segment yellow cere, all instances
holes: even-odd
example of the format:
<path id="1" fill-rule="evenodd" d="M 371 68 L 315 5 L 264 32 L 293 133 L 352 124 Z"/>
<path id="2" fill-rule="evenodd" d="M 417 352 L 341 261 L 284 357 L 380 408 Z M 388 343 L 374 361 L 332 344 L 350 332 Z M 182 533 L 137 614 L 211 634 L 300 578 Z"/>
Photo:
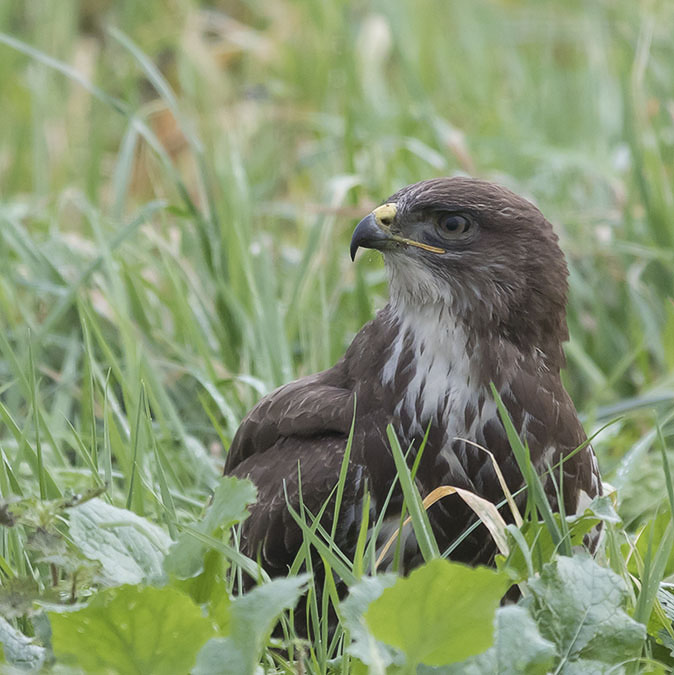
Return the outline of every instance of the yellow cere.
<path id="1" fill-rule="evenodd" d="M 389 228 L 390 227 L 397 212 L 397 205 L 394 203 L 387 203 L 375 208 L 372 212 L 377 222 L 380 227 Z"/>

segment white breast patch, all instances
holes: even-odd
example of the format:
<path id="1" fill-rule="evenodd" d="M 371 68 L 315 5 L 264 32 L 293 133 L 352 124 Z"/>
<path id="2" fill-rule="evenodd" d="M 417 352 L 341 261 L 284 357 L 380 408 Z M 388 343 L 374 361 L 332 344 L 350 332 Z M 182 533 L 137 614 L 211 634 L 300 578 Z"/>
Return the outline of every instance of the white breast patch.
<path id="1" fill-rule="evenodd" d="M 453 320 L 435 306 L 425 305 L 411 311 L 409 306 L 405 308 L 404 317 L 399 319 L 399 330 L 382 373 L 383 384 L 389 385 L 404 374 L 398 371 L 404 348 L 412 348 L 414 355 L 408 367 L 414 369 L 411 379 L 407 385 L 404 396 L 398 403 L 395 412 L 397 416 L 404 411 L 412 419 L 411 428 L 406 430 L 409 435 L 423 435 L 428 423 L 432 420 L 444 425 L 446 430 L 445 444 L 448 450 L 455 437 L 473 437 L 477 425 L 483 426 L 485 420 L 496 415 L 496 407 L 491 397 L 471 377 L 471 355 L 467 350 L 467 335 L 462 324 Z M 476 411 L 480 394 L 484 394 L 484 403 L 479 415 L 475 415 L 468 430 L 465 426 L 464 409 L 472 404 Z"/>

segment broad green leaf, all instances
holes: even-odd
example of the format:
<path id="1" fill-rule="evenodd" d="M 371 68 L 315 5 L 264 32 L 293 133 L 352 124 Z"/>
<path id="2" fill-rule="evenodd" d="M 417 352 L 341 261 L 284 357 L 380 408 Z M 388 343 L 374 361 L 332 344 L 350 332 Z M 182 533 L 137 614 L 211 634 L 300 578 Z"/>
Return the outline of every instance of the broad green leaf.
<path id="1" fill-rule="evenodd" d="M 247 653 L 260 653 L 265 641 L 283 610 L 293 608 L 302 594 L 306 589 L 308 575 L 299 575 L 295 577 L 276 579 L 269 583 L 258 586 L 246 594 L 232 601 L 231 607 L 232 635 L 233 639 L 237 641 Z"/>
<path id="2" fill-rule="evenodd" d="M 340 613 L 345 627 L 350 633 L 352 641 L 348 649 L 349 654 L 356 657 L 364 664 L 370 667 L 370 675 L 386 673 L 387 667 L 394 663 L 399 664 L 404 663 L 404 658 L 399 651 L 376 640 L 368 629 L 363 616 L 370 604 L 375 600 L 380 597 L 384 590 L 394 585 L 398 577 L 393 574 L 385 574 L 374 577 L 366 577 L 349 589 L 349 595 L 340 605 Z"/>
<path id="3" fill-rule="evenodd" d="M 543 564 L 551 561 L 558 554 L 558 547 L 555 543 L 549 529 L 545 523 L 538 521 L 527 521 L 518 529 L 528 547 L 528 555 L 534 564 L 536 570 L 540 570 Z M 497 565 L 499 569 L 503 569 L 515 583 L 528 579 L 529 573 L 527 561 L 520 545 L 514 535 L 514 525 L 509 525 L 506 529 L 508 545 L 510 550 L 508 557 L 497 556 Z M 573 547 L 582 547 L 586 535 L 599 525 L 602 519 L 588 510 L 581 516 L 568 516 L 565 520 L 569 539 Z M 557 523 L 561 523 L 562 517 L 559 513 L 554 513 L 553 518 Z"/>
<path id="4" fill-rule="evenodd" d="M 158 526 L 130 511 L 113 506 L 99 499 L 93 499 L 72 509 L 70 520 L 70 534 L 74 542 L 86 557 L 101 562 L 103 582 L 110 586 L 145 582 L 154 583 L 161 581 L 164 577 L 162 562 L 171 542 L 167 534 Z"/>
<path id="5" fill-rule="evenodd" d="M 202 522 L 204 532 L 211 533 L 219 527 L 227 528 L 245 519 L 248 514 L 247 507 L 255 502 L 257 492 L 254 484 L 250 481 L 228 476 L 223 478 L 214 492 L 212 503 L 207 510 Z"/>
<path id="6" fill-rule="evenodd" d="M 441 674 L 446 675 L 514 675 L 543 675 L 550 672 L 556 657 L 556 650 L 553 644 L 541 636 L 534 620 L 524 607 L 513 605 L 498 608 L 495 618 L 495 630 L 494 645 L 484 653 L 473 657 L 464 662 L 438 668 L 419 667 L 419 675 Z"/>
<path id="7" fill-rule="evenodd" d="M 562 675 L 625 675 L 627 671 L 622 664 L 607 663 L 602 661 L 583 659 L 565 662 L 563 666 L 558 672 Z M 638 672 L 645 672 L 654 675 L 663 671 L 657 669 L 650 668 Z"/>
<path id="8" fill-rule="evenodd" d="M 620 523 L 621 519 L 616 511 L 610 496 L 605 494 L 594 498 L 587 506 L 583 514 L 579 516 L 568 516 L 567 520 L 572 521 L 579 518 L 588 517 L 593 515 L 603 522 L 612 523 Z"/>
<path id="9" fill-rule="evenodd" d="M 53 635 L 52 643 L 57 659 L 65 663 L 76 664 L 89 673 L 112 673 L 144 675 L 174 673 L 187 673 L 193 665 L 198 651 L 213 634 L 213 628 L 209 620 L 203 617 L 200 609 L 186 594 L 169 587 L 159 588 L 149 587 L 125 586 L 99 592 L 85 609 L 69 613 L 49 613 Z"/>
<path id="10" fill-rule="evenodd" d="M 669 653 L 669 663 L 674 666 L 674 635 L 671 634 L 674 632 L 674 593 L 669 587 L 661 586 L 658 593 L 658 599 L 663 611 L 664 616 L 661 620 L 661 625 L 656 628 L 656 630 L 651 630 L 651 624 L 649 624 L 649 634 L 656 635 L 658 640 Z"/>
<path id="11" fill-rule="evenodd" d="M 528 583 L 534 597 L 533 612 L 542 635 L 555 643 L 564 663 L 585 659 L 610 664 L 616 664 L 639 655 L 646 633 L 645 627 L 628 616 L 623 608 L 627 598 L 627 589 L 624 580 L 609 569 L 601 567 L 588 555 L 580 554 L 572 558 L 562 556 L 545 565 L 540 576 Z"/>
<path id="12" fill-rule="evenodd" d="M 7 662 L 15 666 L 26 669 L 37 670 L 43 663 L 45 656 L 45 648 L 38 645 L 30 638 L 24 635 L 18 630 L 13 627 L 10 623 L 0 616 L 0 664 L 2 661 L 2 652 Z"/>
<path id="13" fill-rule="evenodd" d="M 197 658 L 196 665 L 191 672 L 194 675 L 246 675 L 254 672 L 254 660 L 258 657 L 249 658 L 232 637 L 216 637 L 209 640 L 200 651 Z M 251 661 L 253 664 L 251 669 Z"/>
<path id="14" fill-rule="evenodd" d="M 409 662 L 439 665 L 460 661 L 486 650 L 492 644 L 494 613 L 508 585 L 507 576 L 486 567 L 473 568 L 438 558 L 411 572 L 410 577 L 400 579 L 371 604 L 365 614 L 366 623 L 376 638 L 405 652 Z"/>
<path id="15" fill-rule="evenodd" d="M 228 633 L 230 614 L 229 608 L 230 600 L 227 590 L 226 574 L 227 566 L 223 555 L 218 551 L 211 549 L 206 552 L 204 558 L 203 571 L 196 576 L 183 580 L 177 579 L 172 582 L 173 586 L 185 592 L 199 605 L 206 605 L 210 616 L 217 625 L 220 633 L 224 634 Z"/>
<path id="16" fill-rule="evenodd" d="M 231 634 L 225 638 L 212 638 L 199 653 L 193 675 L 246 675 L 254 673 L 265 643 L 281 612 L 294 606 L 305 589 L 307 574 L 301 576 L 277 579 L 255 588 L 248 593 L 233 600 L 230 605 L 231 619 Z"/>
<path id="17" fill-rule="evenodd" d="M 256 488 L 249 480 L 242 480 L 232 477 L 224 477 L 214 492 L 212 504 L 208 508 L 202 520 L 194 524 L 195 529 L 211 536 L 219 528 L 226 529 L 243 520 L 248 514 L 247 507 L 256 501 Z M 185 579 L 199 575 L 203 572 L 204 556 L 209 546 L 197 540 L 187 532 L 181 534 L 167 555 L 164 564 L 165 571 L 181 579 Z"/>

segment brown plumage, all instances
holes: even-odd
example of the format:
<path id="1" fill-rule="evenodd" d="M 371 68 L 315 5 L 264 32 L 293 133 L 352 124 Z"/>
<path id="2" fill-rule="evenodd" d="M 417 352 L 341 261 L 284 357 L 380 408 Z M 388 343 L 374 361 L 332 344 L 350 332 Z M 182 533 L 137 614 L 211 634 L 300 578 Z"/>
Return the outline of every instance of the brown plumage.
<path id="1" fill-rule="evenodd" d="M 242 528 L 242 551 L 259 559 L 271 575 L 285 574 L 300 547 L 302 535 L 286 507 L 282 483 L 286 481 L 288 499 L 298 508 L 298 465 L 301 469 L 303 502 L 315 514 L 336 485 L 356 402 L 354 441 L 336 540 L 343 552 L 352 553 L 360 522 L 364 492 L 370 491 L 372 515 L 379 516 L 396 472 L 385 430 L 392 423 L 403 447 L 419 447 L 427 427 L 430 434 L 417 472 L 417 484 L 423 496 L 442 484 L 464 487 L 497 504 L 504 496 L 488 456 L 465 440 L 482 445 L 494 454 L 513 492 L 524 484 L 490 393 L 490 381 L 496 386 L 540 474 L 587 439 L 559 376 L 564 363 L 562 344 L 568 337 L 566 325 L 567 268 L 552 227 L 536 207 L 506 189 L 487 182 L 464 178 L 442 178 L 406 186 L 361 222 L 353 233 L 351 253 L 364 246 L 382 251 L 389 275 L 390 302 L 357 335 L 344 355 L 332 368 L 285 385 L 263 398 L 244 419 L 234 439 L 226 461 L 225 473 L 251 479 L 258 487 L 259 499 Z M 588 446 L 563 464 L 564 511 L 574 513 L 602 490 L 593 450 Z M 441 550 L 450 545 L 476 518 L 458 497 L 448 497 L 430 508 L 429 516 Z M 485 528 L 476 528 L 453 553 L 452 558 L 473 564 L 492 560 L 496 547 Z M 397 488 L 385 514 L 395 523 L 403 501 Z M 419 562 L 415 545 L 405 549 L 406 568 Z M 554 482 L 545 483 L 552 505 L 557 509 Z M 332 518 L 331 503 L 324 516 L 328 525 Z"/>

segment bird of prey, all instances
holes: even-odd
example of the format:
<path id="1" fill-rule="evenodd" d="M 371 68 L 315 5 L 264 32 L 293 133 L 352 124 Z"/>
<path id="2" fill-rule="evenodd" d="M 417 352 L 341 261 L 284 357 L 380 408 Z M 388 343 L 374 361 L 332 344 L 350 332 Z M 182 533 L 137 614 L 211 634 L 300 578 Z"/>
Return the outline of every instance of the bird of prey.
<path id="1" fill-rule="evenodd" d="M 403 187 L 356 225 L 351 244 L 352 259 L 359 247 L 381 250 L 388 274 L 390 301 L 356 336 L 343 357 L 328 370 L 296 380 L 268 394 L 247 414 L 234 438 L 226 460 L 225 474 L 250 478 L 258 488 L 258 500 L 241 529 L 242 551 L 259 561 L 271 576 L 286 574 L 302 543 L 301 531 L 287 508 L 286 500 L 299 511 L 300 494 L 304 506 L 316 515 L 333 493 L 323 517 L 330 525 L 336 485 L 353 420 L 353 438 L 335 543 L 346 553 L 354 552 L 365 493 L 369 491 L 371 515 L 399 523 L 403 497 L 398 487 L 386 501 L 397 474 L 385 428 L 391 423 L 411 464 L 427 433 L 427 439 L 415 477 L 422 497 L 441 485 L 461 487 L 497 504 L 504 498 L 492 461 L 475 443 L 492 452 L 512 492 L 524 484 L 489 386 L 493 382 L 522 440 L 528 444 L 533 465 L 541 475 L 587 440 L 576 412 L 559 376 L 565 360 L 561 344 L 566 340 L 567 265 L 551 225 L 533 204 L 497 184 L 458 176 L 429 180 Z M 544 484 L 553 509 L 560 509 L 557 497 L 561 490 L 565 514 L 576 513 L 603 490 L 593 449 L 588 445 L 572 456 Z M 441 552 L 458 538 L 477 517 L 455 496 L 441 499 L 427 513 Z M 479 526 L 452 552 L 451 558 L 471 564 L 490 563 L 497 549 L 486 528 Z M 414 545 L 405 550 L 405 568 L 422 562 Z"/>

